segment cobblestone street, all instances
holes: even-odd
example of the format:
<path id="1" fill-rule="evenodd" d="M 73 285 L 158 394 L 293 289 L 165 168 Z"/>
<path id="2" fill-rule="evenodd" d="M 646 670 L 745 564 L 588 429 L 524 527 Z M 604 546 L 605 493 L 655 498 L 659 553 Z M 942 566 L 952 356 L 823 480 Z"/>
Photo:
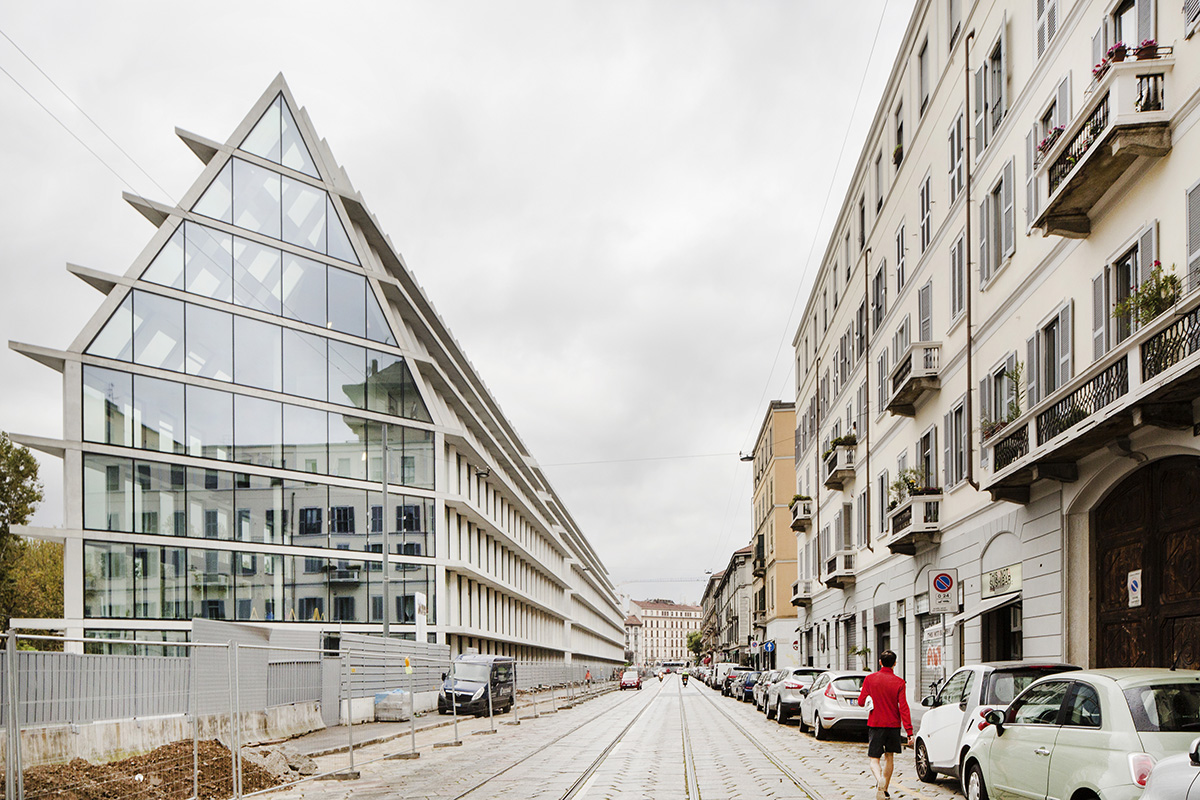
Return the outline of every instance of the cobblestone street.
<path id="1" fill-rule="evenodd" d="M 874 790 L 867 766 L 865 742 L 857 738 L 818 743 L 793 723 L 780 726 L 749 706 L 724 697 L 696 682 L 683 689 L 677 676 L 660 683 L 653 681 L 641 692 L 611 692 L 555 713 L 531 719 L 531 709 L 520 709 L 521 725 L 512 725 L 508 714 L 498 718 L 493 736 L 487 719 L 459 721 L 460 746 L 434 747 L 454 740 L 453 727 L 445 726 L 417 732 L 417 760 L 384 760 L 385 756 L 408 751 L 410 739 L 406 736 L 355 750 L 355 766 L 362 776 L 352 781 L 314 781 L 272 794 L 283 798 L 598 798 L 791 798 L 873 800 Z M 914 777 L 911 749 L 899 756 L 890 794 L 894 800 L 959 797 L 951 780 L 924 785 Z M 323 772 L 349 765 L 347 754 L 337 753 L 318 758 Z"/>

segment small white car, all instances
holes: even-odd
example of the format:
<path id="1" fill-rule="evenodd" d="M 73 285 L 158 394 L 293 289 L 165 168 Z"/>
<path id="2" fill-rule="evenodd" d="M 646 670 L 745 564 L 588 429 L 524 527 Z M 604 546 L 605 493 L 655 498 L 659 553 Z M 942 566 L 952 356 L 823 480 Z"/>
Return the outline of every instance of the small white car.
<path id="1" fill-rule="evenodd" d="M 859 671 L 826 671 L 817 677 L 801 702 L 799 710 L 799 724 L 802 731 L 811 726 L 814 737 L 819 740 L 824 739 L 833 731 L 842 732 L 850 731 L 865 732 L 867 728 L 868 710 L 858 705 L 858 699 L 864 680 L 868 673 Z"/>

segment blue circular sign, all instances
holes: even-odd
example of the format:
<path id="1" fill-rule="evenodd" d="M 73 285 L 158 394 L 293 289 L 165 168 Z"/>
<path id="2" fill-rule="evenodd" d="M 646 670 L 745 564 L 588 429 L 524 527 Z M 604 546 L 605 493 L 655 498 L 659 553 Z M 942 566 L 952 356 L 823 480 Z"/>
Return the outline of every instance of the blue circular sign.
<path id="1" fill-rule="evenodd" d="M 953 585 L 953 579 L 949 574 L 943 573 L 936 576 L 934 580 L 934 587 L 939 592 L 949 592 Z"/>
<path id="2" fill-rule="evenodd" d="M 776 649 L 776 645 L 774 641 L 768 641 L 763 644 L 763 648 L 765 652 L 772 652 Z"/>

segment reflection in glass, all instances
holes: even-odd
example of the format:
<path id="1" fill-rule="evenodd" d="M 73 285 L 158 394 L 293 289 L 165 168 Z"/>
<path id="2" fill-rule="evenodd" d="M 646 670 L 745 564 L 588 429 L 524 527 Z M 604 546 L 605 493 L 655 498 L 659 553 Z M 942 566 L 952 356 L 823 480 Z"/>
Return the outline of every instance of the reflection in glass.
<path id="1" fill-rule="evenodd" d="M 367 610 L 365 601 L 368 576 L 364 563 L 360 561 L 339 559 L 333 562 L 328 573 L 328 580 L 330 600 L 331 621 L 350 622 L 365 622 Z"/>
<path id="2" fill-rule="evenodd" d="M 134 297 L 134 360 L 139 364 L 183 372 L 183 302 L 145 292 L 136 290 L 132 293 Z"/>
<path id="3" fill-rule="evenodd" d="M 184 289 L 184 237 L 182 227 L 178 227 L 142 275 L 143 280 L 182 290 Z"/>
<path id="4" fill-rule="evenodd" d="M 327 326 L 326 307 L 326 266 L 310 259 L 285 252 L 283 268 L 283 316 L 322 327 Z"/>
<path id="5" fill-rule="evenodd" d="M 360 479 L 366 479 L 366 457 L 367 421 L 360 418 L 333 413 L 329 414 L 329 473 L 341 477 Z"/>
<path id="6" fill-rule="evenodd" d="M 291 543 L 297 546 L 324 547 L 328 542 L 324 525 L 324 512 L 328 502 L 328 490 L 326 486 L 300 481 L 286 480 L 284 484 L 284 499 L 291 533 Z"/>
<path id="7" fill-rule="evenodd" d="M 132 378 L 130 374 L 88 365 L 83 366 L 83 439 L 87 441 L 123 446 L 131 446 L 133 441 Z"/>
<path id="8" fill-rule="evenodd" d="M 369 519 L 366 491 L 333 486 L 329 491 L 329 524 L 330 546 L 340 549 L 348 549 L 362 551 L 367 551 Z"/>
<path id="9" fill-rule="evenodd" d="M 224 381 L 231 381 L 233 377 L 233 318 L 230 314 L 187 302 L 185 310 L 187 341 L 186 370 L 188 374 Z"/>
<path id="10" fill-rule="evenodd" d="M 370 492 L 368 500 L 370 520 L 369 543 L 368 549 L 372 552 L 382 552 L 382 526 L 385 519 L 389 524 L 389 544 L 392 554 L 430 557 L 434 555 L 433 504 L 432 499 L 389 492 L 387 510 L 382 509 L 382 492 Z"/>
<path id="11" fill-rule="evenodd" d="M 364 276 L 330 266 L 328 273 L 328 325 L 334 330 L 365 338 L 366 328 L 366 281 Z"/>
<path id="12" fill-rule="evenodd" d="M 325 225 L 326 195 L 324 191 L 310 186 L 300 181 L 283 177 L 283 200 L 282 209 L 284 241 L 325 254 Z"/>
<path id="13" fill-rule="evenodd" d="M 234 316 L 234 381 L 239 384 L 280 392 L 282 384 L 282 341 L 280 326 L 244 317 Z"/>
<path id="14" fill-rule="evenodd" d="M 234 303 L 245 307 L 277 315 L 282 314 L 282 255 L 280 250 L 264 246 L 240 237 L 234 237 Z"/>
<path id="15" fill-rule="evenodd" d="M 232 459 L 233 435 L 233 395 L 222 391 L 188 385 L 186 389 L 186 411 L 188 454 L 192 456 L 225 460 Z"/>
<path id="16" fill-rule="evenodd" d="M 362 347 L 334 340 L 328 340 L 328 353 L 329 401 L 343 405 L 352 405 L 360 408 L 365 406 L 366 350 Z"/>
<path id="17" fill-rule="evenodd" d="M 134 505 L 131 471 L 132 461 L 128 459 L 89 454 L 83 454 L 83 495 L 84 527 L 88 529 L 131 532 Z"/>
<path id="18" fill-rule="evenodd" d="M 234 511 L 233 473 L 190 466 L 187 471 L 187 513 L 188 533 L 190 537 L 226 540 L 232 539 Z"/>
<path id="19" fill-rule="evenodd" d="M 336 207 L 331 197 L 327 201 L 327 253 L 332 257 L 356 264 L 360 263 L 355 254 L 340 218 L 336 211 Z"/>
<path id="20" fill-rule="evenodd" d="M 239 462 L 265 466 L 282 467 L 282 404 L 275 401 L 240 395 L 234 397 L 234 426 L 235 444 L 234 459 Z"/>
<path id="21" fill-rule="evenodd" d="M 293 571 L 295 590 L 295 607 L 289 612 L 288 621 L 325 621 L 327 617 L 326 603 L 329 587 L 327 575 L 332 565 L 324 558 L 295 557 Z"/>
<path id="22" fill-rule="evenodd" d="M 277 96 L 242 143 L 241 149 L 275 163 L 280 163 L 281 142 L 280 117 L 279 109 L 281 97 Z"/>
<path id="23" fill-rule="evenodd" d="M 135 532 L 167 536 L 187 536 L 185 498 L 187 470 L 185 466 L 143 461 L 136 461 L 134 465 L 135 509 Z"/>
<path id="24" fill-rule="evenodd" d="M 227 162 L 217 177 L 193 207 L 193 211 L 201 215 L 229 223 L 232 219 L 231 165 Z"/>
<path id="25" fill-rule="evenodd" d="M 204 550 L 193 548 L 188 550 L 188 585 L 190 605 L 190 616 L 211 619 L 230 619 L 232 610 L 232 582 L 231 578 L 232 554 L 227 551 Z"/>
<path id="26" fill-rule="evenodd" d="M 245 229 L 255 231 L 275 239 L 280 239 L 280 174 L 238 159 L 234 159 L 234 175 L 233 224 Z"/>
<path id="27" fill-rule="evenodd" d="M 403 394 L 407 384 L 411 383 L 402 357 L 381 351 L 367 350 L 366 409 L 398 416 L 404 406 Z"/>
<path id="28" fill-rule="evenodd" d="M 401 484 L 418 488 L 434 489 L 434 432 L 404 427 L 404 447 L 400 470 Z"/>
<path id="29" fill-rule="evenodd" d="M 134 377 L 134 439 L 133 446 L 142 449 L 179 453 L 185 452 L 184 437 L 184 386 L 179 383 L 139 375 Z"/>
<path id="30" fill-rule="evenodd" d="M 250 621 L 277 621 L 291 604 L 291 576 L 285 573 L 285 564 L 289 565 L 293 562 L 292 558 L 276 555 L 240 552 L 233 554 L 236 604 L 236 619 Z"/>
<path id="31" fill-rule="evenodd" d="M 283 412 L 283 466 L 288 469 L 321 474 L 327 473 L 327 460 L 328 414 L 323 410 L 285 404 Z"/>
<path id="32" fill-rule="evenodd" d="M 133 553 L 134 575 L 135 617 L 141 619 L 187 619 L 186 584 L 186 552 L 185 548 L 136 545 Z"/>
<path id="33" fill-rule="evenodd" d="M 226 302 L 232 301 L 232 235 L 190 222 L 185 222 L 185 277 L 186 291 Z"/>
<path id="34" fill-rule="evenodd" d="M 396 344 L 387 320 L 373 291 L 371 291 L 368 283 L 367 302 L 366 336 L 370 339 L 392 345 Z"/>
<path id="35" fill-rule="evenodd" d="M 84 617 L 132 618 L 134 614 L 133 576 L 132 562 L 133 545 L 85 542 L 84 549 L 85 594 Z"/>
<path id="36" fill-rule="evenodd" d="M 318 400 L 326 400 L 328 392 L 326 339 L 323 337 L 283 328 L 283 391 L 286 393 Z"/>
<path id="37" fill-rule="evenodd" d="M 280 96 L 279 102 L 281 110 L 280 119 L 282 144 L 280 162 L 283 165 L 314 177 L 319 177 L 312 159 L 304 143 L 294 119 L 287 104 Z"/>
<path id="38" fill-rule="evenodd" d="M 131 292 L 123 300 L 87 349 L 88 354 L 131 362 L 133 354 L 133 293 Z"/>

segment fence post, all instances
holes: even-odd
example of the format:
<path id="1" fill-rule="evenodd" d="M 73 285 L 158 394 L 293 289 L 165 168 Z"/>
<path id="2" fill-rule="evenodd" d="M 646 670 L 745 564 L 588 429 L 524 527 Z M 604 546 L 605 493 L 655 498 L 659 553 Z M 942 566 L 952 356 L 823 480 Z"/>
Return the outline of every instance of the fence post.
<path id="1" fill-rule="evenodd" d="M 236 797 L 240 797 L 239 790 L 239 779 L 237 763 L 239 749 L 236 716 L 236 685 L 237 681 L 236 674 L 236 657 L 233 640 L 228 640 L 227 645 L 227 669 L 229 677 L 228 695 L 230 706 L 230 733 L 231 767 L 231 780 L 234 791 Z"/>
<path id="2" fill-rule="evenodd" d="M 8 751 L 6 761 L 6 797 L 23 799 L 23 775 L 21 757 L 20 713 L 19 708 L 17 670 L 17 638 L 15 632 L 9 630 L 6 635 L 8 710 Z"/>
<path id="3" fill-rule="evenodd" d="M 408 673 L 410 692 L 410 752 L 416 754 L 415 741 L 416 732 L 415 713 L 415 667 L 410 660 L 406 657 L 406 669 Z M 416 659 L 415 653 L 412 660 Z"/>
<path id="4" fill-rule="evenodd" d="M 355 772 L 354 757 L 353 728 L 352 702 L 351 679 L 351 671 L 349 657 L 349 653 L 345 652 L 342 657 L 346 691 L 346 707 L 349 755 L 349 770 L 350 776 L 354 776 Z"/>
<path id="5" fill-rule="evenodd" d="M 199 800 L 199 778 L 198 745 L 199 734 L 198 727 L 198 696 L 197 677 L 198 673 L 197 664 L 199 648 L 192 647 L 190 664 L 191 668 L 189 676 L 190 682 L 190 696 L 192 716 L 193 762 L 193 800 Z"/>

